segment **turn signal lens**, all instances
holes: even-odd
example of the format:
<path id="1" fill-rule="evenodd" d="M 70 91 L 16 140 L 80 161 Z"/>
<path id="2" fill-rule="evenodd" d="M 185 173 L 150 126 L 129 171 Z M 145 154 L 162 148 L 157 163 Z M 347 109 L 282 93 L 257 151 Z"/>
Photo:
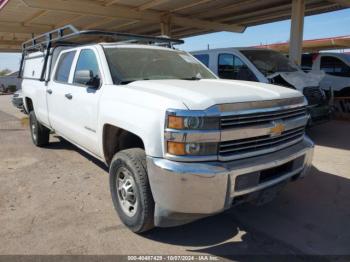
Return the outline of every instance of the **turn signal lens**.
<path id="1" fill-rule="evenodd" d="M 175 129 L 184 129 L 184 122 L 182 117 L 174 116 L 170 116 L 172 115 L 168 116 L 168 128 Z"/>
<path id="2" fill-rule="evenodd" d="M 167 151 L 168 153 L 173 155 L 177 155 L 181 156 L 182 155 L 186 155 L 185 149 L 185 145 L 184 143 L 174 142 L 167 142 Z"/>

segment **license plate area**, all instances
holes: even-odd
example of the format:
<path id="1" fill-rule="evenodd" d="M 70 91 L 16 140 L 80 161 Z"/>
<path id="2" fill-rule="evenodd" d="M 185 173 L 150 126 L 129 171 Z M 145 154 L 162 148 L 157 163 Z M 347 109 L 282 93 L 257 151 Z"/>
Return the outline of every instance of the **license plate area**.
<path id="1" fill-rule="evenodd" d="M 277 179 L 302 167 L 305 157 L 304 155 L 281 165 L 266 169 L 246 174 L 243 174 L 236 177 L 235 182 L 234 190 L 235 192 L 249 189 L 260 185 L 269 181 Z"/>

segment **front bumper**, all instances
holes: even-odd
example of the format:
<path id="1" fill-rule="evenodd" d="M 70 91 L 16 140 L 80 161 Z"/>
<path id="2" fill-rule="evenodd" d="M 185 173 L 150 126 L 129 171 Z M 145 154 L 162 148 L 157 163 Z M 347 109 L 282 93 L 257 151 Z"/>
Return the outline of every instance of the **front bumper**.
<path id="1" fill-rule="evenodd" d="M 147 162 L 148 172 L 151 188 L 156 205 L 155 214 L 155 222 L 156 226 L 172 226 L 186 223 L 201 217 L 206 216 L 220 212 L 231 207 L 235 199 L 241 196 L 267 188 L 297 176 L 301 177 L 305 176 L 311 165 L 314 144 L 311 140 L 305 137 L 303 141 L 285 149 L 270 154 L 244 159 L 227 162 L 207 162 L 191 163 L 177 162 L 161 158 L 157 158 L 147 157 Z M 268 179 L 261 180 L 263 173 L 266 179 L 266 174 L 271 176 Z"/>

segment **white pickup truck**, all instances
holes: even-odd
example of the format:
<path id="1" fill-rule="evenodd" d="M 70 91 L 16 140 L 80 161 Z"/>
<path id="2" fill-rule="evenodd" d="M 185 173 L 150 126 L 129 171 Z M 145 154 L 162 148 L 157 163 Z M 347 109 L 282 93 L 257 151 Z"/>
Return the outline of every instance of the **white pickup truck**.
<path id="1" fill-rule="evenodd" d="M 245 201 L 265 202 L 269 200 L 288 182 L 305 176 L 310 167 L 313 153 L 313 143 L 304 133 L 309 116 L 306 109 L 306 101 L 300 92 L 273 85 L 253 82 L 218 79 L 215 75 L 188 53 L 155 45 L 159 42 L 171 44 L 172 40 L 163 38 L 146 38 L 154 44 L 132 44 L 132 38 L 142 42 L 142 37 L 129 35 L 122 37 L 122 42 L 112 43 L 94 42 L 100 40 L 104 33 L 96 31 L 82 31 L 55 38 L 48 32 L 47 42 L 41 43 L 35 39 L 23 45 L 23 59 L 21 66 L 25 110 L 30 114 L 30 128 L 34 144 L 38 146 L 48 146 L 50 132 L 54 132 L 105 163 L 109 167 L 111 196 L 116 210 L 124 224 L 135 232 L 143 232 L 155 226 L 167 227 L 184 224 L 200 218 L 221 212 Z M 119 33 L 106 33 L 108 40 Z M 92 40 L 95 34 L 98 40 Z"/>

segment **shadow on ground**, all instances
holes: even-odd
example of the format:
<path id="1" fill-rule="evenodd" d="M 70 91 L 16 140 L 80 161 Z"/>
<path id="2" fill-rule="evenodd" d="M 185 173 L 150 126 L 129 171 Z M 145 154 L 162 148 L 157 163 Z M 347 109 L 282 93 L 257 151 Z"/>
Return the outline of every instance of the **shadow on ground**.
<path id="1" fill-rule="evenodd" d="M 299 181 L 289 184 L 273 202 L 263 206 L 255 206 L 247 204 L 234 208 L 222 214 L 204 219 L 187 225 L 174 228 L 158 228 L 143 236 L 147 238 L 167 244 L 186 246 L 189 251 L 204 253 L 240 261 L 249 261 L 249 255 L 286 255 L 290 256 L 301 255 L 339 255 L 350 254 L 350 248 L 349 244 L 350 238 L 350 181 L 345 178 L 322 172 L 313 167 L 309 176 Z"/>
<path id="2" fill-rule="evenodd" d="M 337 121 L 336 120 L 328 122 L 308 128 L 307 133 L 310 137 L 317 145 L 335 148 L 341 149 L 350 150 L 350 142 L 348 138 L 348 134 L 350 133 L 350 121 Z"/>
<path id="3" fill-rule="evenodd" d="M 82 150 L 76 146 L 72 144 L 63 138 L 62 137 L 54 136 L 54 140 L 56 141 L 50 141 L 50 143 L 44 147 L 47 149 L 52 150 L 71 150 L 75 151 L 87 159 L 95 164 L 103 170 L 107 172 L 108 172 L 108 168 L 103 162 L 99 160 Z"/>

